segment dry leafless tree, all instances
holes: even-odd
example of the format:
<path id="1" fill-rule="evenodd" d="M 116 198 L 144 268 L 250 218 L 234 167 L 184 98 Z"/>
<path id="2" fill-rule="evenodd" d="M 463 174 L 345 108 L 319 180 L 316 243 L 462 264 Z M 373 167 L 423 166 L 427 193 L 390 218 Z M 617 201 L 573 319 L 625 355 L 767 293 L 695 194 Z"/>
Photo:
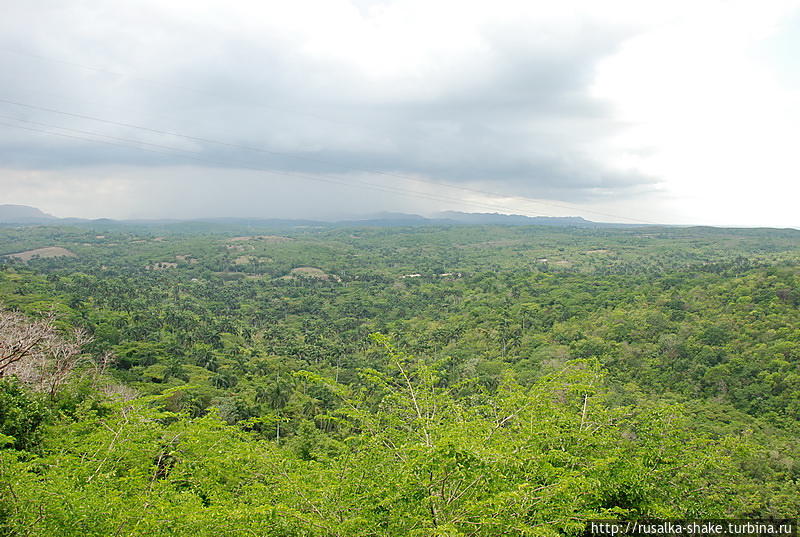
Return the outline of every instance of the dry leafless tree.
<path id="1" fill-rule="evenodd" d="M 0 377 L 13 374 L 22 381 L 54 396 L 70 375 L 85 358 L 82 348 L 93 339 L 85 330 L 78 328 L 73 330 L 68 338 L 61 334 L 55 326 L 55 314 L 50 314 L 40 319 L 32 320 L 17 312 L 0 310 Z M 102 373 L 111 358 L 104 355 L 100 364 L 95 364 L 95 368 Z"/>

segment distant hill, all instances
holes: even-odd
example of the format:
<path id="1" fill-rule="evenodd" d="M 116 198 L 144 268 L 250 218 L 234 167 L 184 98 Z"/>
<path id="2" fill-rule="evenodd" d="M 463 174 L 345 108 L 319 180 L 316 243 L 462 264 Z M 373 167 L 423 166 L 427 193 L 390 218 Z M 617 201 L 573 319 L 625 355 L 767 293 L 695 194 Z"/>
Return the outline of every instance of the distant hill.
<path id="1" fill-rule="evenodd" d="M 38 208 L 22 205 L 4 204 L 0 206 L 0 222 L 5 223 L 44 223 L 56 220 L 58 218 L 43 212 Z"/>
<path id="2" fill-rule="evenodd" d="M 334 222 L 334 225 L 345 225 L 387 227 L 397 227 L 429 225 L 440 223 L 438 220 L 434 220 L 418 215 L 414 214 L 391 212 L 382 212 L 374 214 L 358 217 L 354 217 Z"/>
<path id="3" fill-rule="evenodd" d="M 0 205 L 0 224 L 53 224 L 88 225 L 96 227 L 112 227 L 130 225 L 153 226 L 165 225 L 176 226 L 202 226 L 206 225 L 219 226 L 291 227 L 308 226 L 312 227 L 347 226 L 399 227 L 414 226 L 453 225 L 491 225 L 520 226 L 531 225 L 585 227 L 625 226 L 630 224 L 613 224 L 592 222 L 581 217 L 533 217 L 495 213 L 471 213 L 452 211 L 441 212 L 430 217 L 413 214 L 393 212 L 384 212 L 342 219 L 335 221 L 325 221 L 306 219 L 284 219 L 229 217 L 225 218 L 161 219 L 115 220 L 105 218 L 92 220 L 77 218 L 57 218 L 33 207 L 21 205 Z"/>
<path id="4" fill-rule="evenodd" d="M 335 222 L 335 225 L 364 225 L 380 227 L 407 226 L 450 225 L 506 225 L 517 226 L 536 225 L 581 227 L 616 226 L 625 224 L 609 224 L 593 222 L 580 217 L 533 217 L 495 213 L 471 213 L 452 211 L 446 211 L 427 217 L 414 214 L 388 212 L 343 220 Z"/>
<path id="5" fill-rule="evenodd" d="M 514 215 L 495 213 L 470 213 L 451 211 L 437 213 L 436 218 L 454 221 L 465 224 L 510 225 L 544 225 L 567 226 L 596 226 L 600 224 L 585 219 L 581 217 L 547 217 L 543 216 L 531 217 L 520 215 Z"/>

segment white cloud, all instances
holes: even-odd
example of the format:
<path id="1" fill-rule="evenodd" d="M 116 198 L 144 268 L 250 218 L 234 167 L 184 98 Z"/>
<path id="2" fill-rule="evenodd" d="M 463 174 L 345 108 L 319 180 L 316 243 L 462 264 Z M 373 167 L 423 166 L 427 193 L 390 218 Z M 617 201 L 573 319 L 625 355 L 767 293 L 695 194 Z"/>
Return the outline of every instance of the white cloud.
<path id="1" fill-rule="evenodd" d="M 311 160 L 255 154 L 3 105 L 0 113 L 50 122 L 198 151 L 213 161 L 231 164 L 198 167 L 207 196 L 229 198 L 219 206 L 232 211 L 243 199 L 230 193 L 252 186 L 235 164 L 358 179 L 373 169 L 459 183 L 486 190 L 549 199 L 561 205 L 643 219 L 679 223 L 799 225 L 791 201 L 800 195 L 795 177 L 800 167 L 793 145 L 800 131 L 799 93 L 785 81 L 800 80 L 794 62 L 769 60 L 786 53 L 787 43 L 764 44 L 792 30 L 784 25 L 798 9 L 798 2 L 685 1 L 521 2 L 322 0 L 221 2 L 217 0 L 63 3 L 40 0 L 12 4 L 0 24 L 0 67 L 10 75 L 0 96 L 127 122 L 287 152 Z M 97 207 L 115 208 L 114 217 L 178 205 L 182 189 L 156 188 L 161 198 L 153 203 L 141 185 L 166 177 L 188 163 L 89 144 L 53 140 L 0 127 L 0 155 L 19 170 L 8 176 L 30 183 L 4 191 L 7 202 L 15 191 L 28 200 L 71 199 L 61 208 L 94 215 Z M 76 172 L 106 180 L 104 204 L 83 203 L 60 190 L 63 180 L 76 181 Z M 417 210 L 464 207 L 363 193 L 365 206 Z M 412 190 L 420 184 L 368 173 L 371 181 L 394 182 Z M 510 197 L 494 200 L 510 209 L 538 212 Z M 209 214 L 199 191 L 191 210 Z M 214 188 L 214 179 L 235 183 L 234 188 Z M 299 201 L 287 190 L 283 209 Z M 570 211 L 550 205 L 553 215 Z M 465 200 L 475 200 L 476 193 L 461 193 Z M 29 182 L 37 172 L 48 179 Z M 14 55 L 13 50 L 45 56 Z M 97 72 L 73 64 L 99 67 Z"/>
<path id="2" fill-rule="evenodd" d="M 800 225 L 793 201 L 800 198 L 800 184 L 796 179 L 800 164 L 795 140 L 800 139 L 800 94 L 781 83 L 781 73 L 753 53 L 764 40 L 787 29 L 780 25 L 797 6 L 797 2 L 723 3 L 708 5 L 627 42 L 619 53 L 601 62 L 594 88 L 595 96 L 613 101 L 619 118 L 631 126 L 616 141 L 621 146 L 647 148 L 639 153 L 632 151 L 621 161 L 660 177 L 668 201 L 678 222 L 790 226 Z"/>

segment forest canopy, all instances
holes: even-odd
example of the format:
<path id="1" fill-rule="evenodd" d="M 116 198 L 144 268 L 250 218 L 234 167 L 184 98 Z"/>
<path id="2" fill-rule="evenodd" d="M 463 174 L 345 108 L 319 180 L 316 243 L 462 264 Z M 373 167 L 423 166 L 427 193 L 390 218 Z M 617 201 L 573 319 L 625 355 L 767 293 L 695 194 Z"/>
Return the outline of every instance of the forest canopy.
<path id="1" fill-rule="evenodd" d="M 0 516 L 0 535 L 117 535 L 414 536 L 580 535 L 590 519 L 800 517 L 800 428 L 800 231 L 694 228 L 571 228 L 551 226 L 303 227 L 256 228 L 221 225 L 87 225 L 0 228 Z"/>

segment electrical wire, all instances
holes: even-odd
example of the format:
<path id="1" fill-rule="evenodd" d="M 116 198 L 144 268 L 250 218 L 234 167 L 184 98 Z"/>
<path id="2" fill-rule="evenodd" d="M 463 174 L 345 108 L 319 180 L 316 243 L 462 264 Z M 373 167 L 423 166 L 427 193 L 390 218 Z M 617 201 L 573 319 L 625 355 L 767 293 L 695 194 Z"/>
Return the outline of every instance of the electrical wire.
<path id="1" fill-rule="evenodd" d="M 288 176 L 351 187 L 357 187 L 361 186 L 375 190 L 433 201 L 455 202 L 470 205 L 479 208 L 492 210 L 511 211 L 506 207 L 425 193 L 415 192 L 384 185 L 378 185 L 361 181 L 357 184 L 322 175 L 311 175 L 289 171 L 278 171 L 266 168 L 223 161 L 196 156 L 203 154 L 178 148 L 107 135 L 94 132 L 49 125 L 43 123 L 6 116 L 0 116 L 6 119 L 55 128 L 62 130 L 108 139 L 97 139 L 11 124 L 0 121 L 0 125 L 49 135 L 78 140 L 98 143 L 130 149 L 131 148 L 175 157 L 176 152 L 185 153 L 180 156 L 208 164 L 225 167 L 236 167 L 279 176 Z M 146 145 L 149 147 L 135 146 L 130 143 Z M 525 216 L 544 216 L 537 214 L 528 214 Z"/>
<path id="2" fill-rule="evenodd" d="M 282 156 L 312 162 L 330 165 L 339 165 L 338 163 L 291 153 L 264 149 L 171 131 L 164 130 L 82 114 L 5 99 L 0 97 L 0 102 L 20 107 L 118 126 L 135 129 L 156 134 L 176 137 L 198 142 L 223 146 L 242 150 Z M 533 204 L 571 210 L 576 210 L 591 214 L 650 225 L 660 225 L 655 222 L 569 206 L 550 202 L 545 202 L 522 196 L 505 194 L 467 187 L 390 172 L 360 168 L 350 168 L 366 173 L 398 178 L 423 184 L 440 186 L 463 192 L 498 198 L 514 199 L 529 204 Z M 449 201 L 461 201 L 453 198 Z"/>

